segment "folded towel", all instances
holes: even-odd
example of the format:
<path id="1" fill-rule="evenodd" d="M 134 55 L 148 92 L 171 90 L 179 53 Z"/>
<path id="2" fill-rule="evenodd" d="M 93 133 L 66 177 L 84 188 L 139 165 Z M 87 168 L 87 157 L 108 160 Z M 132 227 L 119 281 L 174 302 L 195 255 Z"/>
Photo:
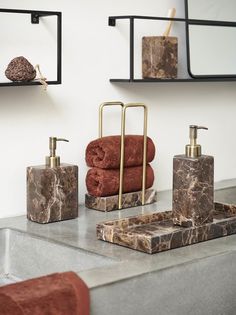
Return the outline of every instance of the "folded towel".
<path id="1" fill-rule="evenodd" d="M 9 296 L 5 295 L 7 294 L 0 293 L 0 314 L 3 315 L 24 315 L 24 313 L 20 306 Z"/>
<path id="2" fill-rule="evenodd" d="M 121 136 L 108 136 L 106 137 L 100 138 L 89 143 L 86 150 L 86 162 L 89 167 L 96 167 L 104 169 L 114 169 L 119 168 L 120 164 L 120 144 Z M 125 148 L 124 167 L 141 166 L 143 161 L 143 136 L 137 135 L 125 135 Z M 155 146 L 153 142 L 150 138 L 147 138 L 147 163 L 149 163 L 154 159 L 155 153 Z"/>
<path id="3" fill-rule="evenodd" d="M 0 314 L 3 315 L 68 315 L 89 315 L 89 291 L 85 283 L 73 272 L 68 272 L 60 274 L 58 273 L 43 277 L 5 286 L 0 288 Z"/>
<path id="4" fill-rule="evenodd" d="M 105 196 L 117 195 L 119 191 L 119 169 L 115 169 L 107 170 L 97 168 L 93 168 L 88 171 L 86 178 L 86 184 L 89 195 L 100 197 Z M 142 190 L 142 166 L 137 166 L 139 167 L 134 167 L 124 168 L 123 193 L 138 191 Z M 154 180 L 154 173 L 152 167 L 149 165 L 147 165 L 146 182 L 146 188 L 150 188 L 153 184 Z"/>

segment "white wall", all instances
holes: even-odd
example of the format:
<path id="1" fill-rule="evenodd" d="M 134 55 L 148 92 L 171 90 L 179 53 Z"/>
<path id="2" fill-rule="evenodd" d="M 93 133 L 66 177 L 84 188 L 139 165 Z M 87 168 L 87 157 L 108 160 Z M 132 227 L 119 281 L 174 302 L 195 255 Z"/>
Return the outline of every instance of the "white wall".
<path id="1" fill-rule="evenodd" d="M 183 0 L 116 0 L 69 0 L 40 0 L 0 0 L 0 7 L 49 10 L 59 10 L 63 12 L 63 85 L 50 86 L 46 94 L 40 87 L 0 88 L 0 132 L 1 136 L 0 193 L 0 217 L 26 213 L 26 174 L 25 170 L 28 165 L 36 165 L 44 163 L 44 158 L 48 153 L 48 137 L 53 135 L 70 139 L 70 144 L 61 143 L 59 151 L 62 161 L 78 164 L 80 169 L 79 180 L 80 200 L 83 204 L 85 189 L 84 180 L 87 169 L 84 160 L 84 154 L 87 143 L 97 137 L 98 121 L 98 105 L 105 100 L 116 100 L 145 102 L 149 107 L 149 134 L 154 140 L 157 146 L 157 157 L 153 164 L 156 174 L 156 187 L 160 190 L 171 188 L 172 182 L 172 156 L 184 152 L 184 147 L 188 140 L 188 124 L 199 124 L 208 126 L 210 131 L 201 133 L 200 138 L 204 153 L 215 155 L 215 180 L 220 180 L 236 177 L 236 147 L 235 143 L 236 87 L 235 82 L 227 83 L 222 82 L 216 83 L 111 84 L 108 79 L 127 74 L 128 63 L 126 58 L 128 54 L 126 24 L 119 23 L 116 28 L 107 27 L 107 16 L 112 15 L 134 14 L 149 15 L 165 15 L 171 5 L 177 7 L 178 16 L 183 16 Z M 128 119 L 130 133 L 141 131 L 140 113 L 131 112 Z M 107 124 L 106 133 L 117 133 L 119 124 L 114 122 L 117 112 L 107 113 Z M 1 42 L 0 64 L 4 45 L 4 41 Z M 1 29 L 7 40 L 8 29 Z M 16 36 L 18 26 L 13 23 L 9 28 L 15 28 Z M 176 25 L 174 32 L 181 31 L 181 26 Z M 163 26 L 157 29 L 157 35 L 163 31 Z M 49 61 L 44 53 L 45 63 Z M 29 32 L 33 31 L 29 22 Z M 29 54 L 23 50 L 22 55 Z"/>

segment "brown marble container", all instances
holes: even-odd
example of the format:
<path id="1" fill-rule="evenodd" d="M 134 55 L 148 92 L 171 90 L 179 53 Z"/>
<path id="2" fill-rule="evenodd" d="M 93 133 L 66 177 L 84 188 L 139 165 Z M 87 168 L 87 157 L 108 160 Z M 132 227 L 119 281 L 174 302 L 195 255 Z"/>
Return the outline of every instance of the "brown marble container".
<path id="1" fill-rule="evenodd" d="M 97 224 L 97 238 L 101 240 L 151 254 L 186 246 L 202 242 L 229 235 L 236 234 L 236 205 L 229 204 L 215 203 L 215 208 L 213 212 L 213 222 L 207 223 L 200 226 L 185 227 L 173 225 L 172 215 L 172 211 L 161 212 L 157 212 L 130 217 L 104 222 Z"/>
<path id="2" fill-rule="evenodd" d="M 39 223 L 48 223 L 77 218 L 78 216 L 78 168 L 76 165 L 62 164 L 59 167 L 51 168 L 44 165 L 42 166 L 27 167 L 27 218 L 32 221 Z"/>
<path id="3" fill-rule="evenodd" d="M 214 158 L 211 156 L 207 156 L 203 155 L 196 158 L 190 158 L 183 155 L 178 155 L 174 157 L 173 164 L 173 223 L 184 227 L 189 226 L 199 226 L 213 221 L 214 199 Z"/>
<path id="4" fill-rule="evenodd" d="M 178 56 L 178 41 L 177 37 L 163 36 L 152 36 L 148 37 L 142 37 L 142 74 L 144 79 L 172 79 L 177 78 Z"/>

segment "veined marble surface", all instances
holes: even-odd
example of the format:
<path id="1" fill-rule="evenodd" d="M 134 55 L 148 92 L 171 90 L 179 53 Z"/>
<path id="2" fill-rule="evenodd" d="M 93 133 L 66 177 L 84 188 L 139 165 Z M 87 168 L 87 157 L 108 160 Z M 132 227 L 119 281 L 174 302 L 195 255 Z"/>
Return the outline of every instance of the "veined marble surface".
<path id="1" fill-rule="evenodd" d="M 170 36 L 150 36 L 146 37 L 143 37 L 142 44 L 142 70 L 143 78 L 160 78 L 164 79 L 171 78 L 177 78 L 178 62 L 178 38 Z"/>
<path id="2" fill-rule="evenodd" d="M 44 165 L 28 167 L 27 170 L 27 215 L 28 219 L 34 222 L 43 223 L 57 222 L 63 220 L 74 219 L 78 217 L 78 165 L 60 164 L 62 165 L 56 168 L 51 168 Z"/>
<path id="3" fill-rule="evenodd" d="M 214 157 L 202 155 L 200 158 L 189 158 L 184 155 L 178 155 L 174 157 L 173 164 L 173 209 L 174 223 L 183 227 L 192 226 L 200 226 L 203 224 L 209 223 L 213 221 L 214 199 Z"/>
<path id="4" fill-rule="evenodd" d="M 87 208 L 105 212 L 114 211 L 119 209 L 119 195 L 104 197 L 97 197 L 86 194 L 85 197 L 85 205 Z M 126 193 L 122 195 L 122 209 L 127 208 L 136 207 L 142 205 L 142 191 L 138 191 L 140 192 L 136 192 Z M 157 201 L 157 191 L 153 189 L 147 189 L 145 192 L 145 205 L 151 204 Z"/>
<path id="5" fill-rule="evenodd" d="M 87 209 L 82 206 L 79 207 L 79 218 L 77 219 L 43 225 L 28 221 L 26 215 L 22 216 L 0 219 L 0 228 L 11 228 L 20 230 L 52 240 L 80 248 L 109 257 L 118 259 L 120 262 L 114 265 L 80 272 L 79 274 L 91 289 L 94 289 L 105 285 L 132 278 L 184 264 L 208 257 L 218 255 L 236 249 L 236 236 L 231 236 L 186 247 L 152 255 L 135 251 L 131 249 L 121 247 L 101 241 L 96 239 L 96 224 L 105 221 L 127 217 L 143 213 L 143 214 L 158 211 L 171 210 L 171 191 L 158 192 L 158 203 L 147 206 L 127 209 L 105 213 Z M 222 189 L 215 192 L 215 200 L 230 203 L 236 203 L 236 180 L 230 180 L 216 184 L 216 188 Z"/>

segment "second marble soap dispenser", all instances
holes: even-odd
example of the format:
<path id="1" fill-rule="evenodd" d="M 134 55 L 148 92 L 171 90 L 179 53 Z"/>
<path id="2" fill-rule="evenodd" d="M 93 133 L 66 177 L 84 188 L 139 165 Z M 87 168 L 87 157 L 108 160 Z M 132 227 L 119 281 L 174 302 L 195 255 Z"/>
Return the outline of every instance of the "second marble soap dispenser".
<path id="1" fill-rule="evenodd" d="M 214 160 L 213 156 L 201 155 L 201 146 L 197 142 L 197 134 L 199 129 L 206 129 L 208 128 L 191 125 L 190 128 L 190 144 L 186 146 L 186 150 L 185 155 L 178 155 L 174 157 L 173 164 L 173 222 L 178 225 L 185 226 L 198 226 L 213 221 L 214 197 Z"/>
<path id="2" fill-rule="evenodd" d="M 54 137 L 50 137 L 49 142 L 50 156 L 46 157 L 46 165 L 27 167 L 27 218 L 32 221 L 39 223 L 48 223 L 77 218 L 78 216 L 78 166 L 67 164 L 60 164 L 60 157 L 56 155 L 57 141 L 69 141 L 67 140 Z"/>

